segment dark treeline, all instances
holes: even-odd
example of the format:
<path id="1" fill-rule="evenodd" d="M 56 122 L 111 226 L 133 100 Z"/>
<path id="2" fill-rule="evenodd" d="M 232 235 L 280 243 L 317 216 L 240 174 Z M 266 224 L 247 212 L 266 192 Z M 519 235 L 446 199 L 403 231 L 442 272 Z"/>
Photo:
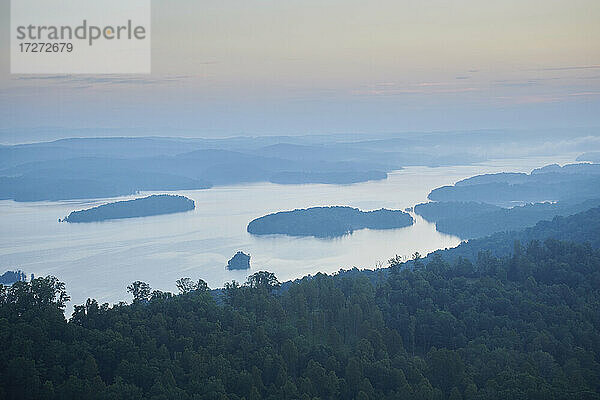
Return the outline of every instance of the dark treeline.
<path id="1" fill-rule="evenodd" d="M 128 289 L 134 296 L 133 304 L 99 305 L 94 299 L 76 308 L 68 323 L 62 311 L 68 298 L 63 284 L 51 276 L 18 283 L 0 290 L 0 399 L 443 399 L 600 399 L 600 251 L 588 245 L 548 240 L 515 245 L 512 254 L 498 258 L 483 252 L 474 262 L 463 258 L 450 265 L 440 256 L 414 260 L 410 269 L 392 262 L 388 273 L 370 281 L 362 274 L 307 277 L 281 289 L 273 273 L 257 272 L 243 286 L 233 282 L 215 295 L 203 281 L 179 280 L 180 296 L 153 290 L 143 282 L 134 282 Z"/>

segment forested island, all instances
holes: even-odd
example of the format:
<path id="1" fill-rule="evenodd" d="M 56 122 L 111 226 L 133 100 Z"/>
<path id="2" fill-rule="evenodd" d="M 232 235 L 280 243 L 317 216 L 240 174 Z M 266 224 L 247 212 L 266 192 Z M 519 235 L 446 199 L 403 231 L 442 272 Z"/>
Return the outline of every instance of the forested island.
<path id="1" fill-rule="evenodd" d="M 366 228 L 371 229 L 390 229 L 406 227 L 413 224 L 413 218 L 407 213 L 400 210 L 393 210 L 383 209 L 372 211 L 362 211 L 356 208 L 345 206 L 333 206 L 331 207 L 317 207 L 279 212 L 263 216 L 250 222 L 247 227 L 248 232 L 255 235 L 283 234 L 291 236 L 337 237 L 353 233 L 353 231 Z"/>
<path id="2" fill-rule="evenodd" d="M 25 273 L 23 271 L 19 270 L 14 270 L 16 271 L 7 271 L 0 275 L 0 284 L 7 285 L 11 285 L 16 282 L 22 281 L 26 281 L 27 277 Z"/>
<path id="3" fill-rule="evenodd" d="M 141 217 L 157 215 L 177 213 L 193 210 L 196 207 L 194 201 L 186 197 L 178 195 L 164 195 L 153 195 L 142 198 L 130 200 L 114 202 L 83 210 L 71 212 L 68 216 L 61 220 L 63 222 L 75 223 L 96 222 L 115 219 L 120 219 Z"/>
<path id="4" fill-rule="evenodd" d="M 229 270 L 242 270 L 250 268 L 250 255 L 245 253 L 239 250 L 228 262 L 226 268 Z"/>
<path id="5" fill-rule="evenodd" d="M 0 319 L 3 345 L 0 349 L 0 395 L 7 399 L 234 399 L 412 399 L 597 399 L 600 395 L 600 328 L 597 317 L 600 310 L 600 208 L 541 224 L 507 240 L 493 237 L 477 240 L 478 254 L 449 261 L 446 250 L 402 264 L 390 259 L 389 268 L 372 271 L 349 270 L 331 276 L 319 274 L 281 285 L 274 274 L 262 270 L 250 276 L 245 284 L 230 282 L 223 289 L 211 291 L 203 280 L 178 279 L 179 296 L 153 289 L 140 280 L 128 286 L 134 301 L 110 306 L 91 299 L 76 308 L 68 322 L 62 314 L 69 297 L 62 282 L 51 276 L 15 283 L 10 287 L 0 286 Z M 515 242 L 514 238 L 543 238 L 529 242 Z"/>

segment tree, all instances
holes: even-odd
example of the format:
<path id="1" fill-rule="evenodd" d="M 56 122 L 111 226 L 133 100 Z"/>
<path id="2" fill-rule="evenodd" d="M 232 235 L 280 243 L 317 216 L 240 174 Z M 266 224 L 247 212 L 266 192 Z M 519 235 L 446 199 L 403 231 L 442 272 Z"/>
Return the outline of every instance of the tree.
<path id="1" fill-rule="evenodd" d="M 127 291 L 132 294 L 134 298 L 134 302 L 148 301 L 151 293 L 151 289 L 150 285 L 142 281 L 136 281 L 127 287 Z"/>
<path id="2" fill-rule="evenodd" d="M 48 277 L 36 278 L 30 282 L 32 292 L 35 298 L 40 305 L 48 305 L 52 303 L 56 304 L 59 308 L 63 308 L 66 306 L 66 302 L 70 300 L 70 296 L 67 295 L 65 283 L 60 281 L 54 276 L 46 276 Z"/>
<path id="3" fill-rule="evenodd" d="M 8 287 L 1 285 L 0 296 L 0 301 L 4 304 L 10 304 L 15 307 L 15 312 L 20 313 L 25 310 L 35 307 L 51 307 L 55 306 L 60 309 L 64 309 L 70 298 L 67 294 L 64 283 L 59 281 L 56 277 L 50 276 L 45 277 L 36 278 L 29 282 L 19 281 Z"/>
<path id="4" fill-rule="evenodd" d="M 423 268 L 424 265 L 422 261 L 422 257 L 420 253 L 419 252 L 415 252 L 412 256 L 412 258 L 413 264 L 415 269 L 419 269 Z"/>
<path id="5" fill-rule="evenodd" d="M 279 288 L 280 284 L 276 277 L 273 273 L 266 271 L 259 271 L 254 274 L 250 275 L 247 279 L 246 285 L 252 288 L 257 288 L 264 289 L 268 291 Z"/>
<path id="6" fill-rule="evenodd" d="M 450 393 L 453 387 L 459 385 L 463 378 L 464 370 L 464 364 L 460 356 L 457 352 L 443 348 L 438 350 L 432 347 L 427 356 L 428 371 L 429 381 L 435 386 L 440 388 L 446 393 Z"/>
<path id="7" fill-rule="evenodd" d="M 196 284 L 196 290 L 203 292 L 209 291 L 210 289 L 208 285 L 204 280 L 201 279 L 200 278 Z"/>
<path id="8" fill-rule="evenodd" d="M 190 292 L 196 290 L 198 286 L 197 285 L 196 283 L 192 281 L 192 279 L 188 277 L 183 277 L 185 278 L 181 278 L 176 281 L 176 286 L 181 294 L 189 293 Z"/>

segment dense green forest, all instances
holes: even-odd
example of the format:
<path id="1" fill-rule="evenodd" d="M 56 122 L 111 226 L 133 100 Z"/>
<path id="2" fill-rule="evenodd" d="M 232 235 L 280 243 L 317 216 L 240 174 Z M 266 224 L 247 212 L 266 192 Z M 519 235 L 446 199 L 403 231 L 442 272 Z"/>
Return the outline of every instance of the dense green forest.
<path id="1" fill-rule="evenodd" d="M 382 209 L 370 211 L 362 211 L 356 208 L 345 206 L 332 206 L 330 207 L 314 207 L 306 209 L 298 209 L 270 214 L 252 220 L 247 227 L 247 232 L 256 235 L 283 234 L 293 236 L 335 237 L 350 234 L 356 230 L 368 228 L 373 229 L 390 229 L 406 227 L 412 225 L 414 221 L 410 214 L 399 210 Z"/>
<path id="2" fill-rule="evenodd" d="M 153 290 L 144 282 L 135 282 L 128 288 L 135 298 L 131 304 L 99 305 L 94 299 L 77 307 L 68 323 L 62 314 L 68 297 L 63 284 L 51 276 L 0 288 L 0 399 L 453 399 L 600 399 L 600 251 L 591 245 L 552 240 L 513 243 L 511 251 L 498 257 L 485 250 L 472 260 L 461 258 L 449 264 L 441 253 L 421 260 L 417 254 L 409 266 L 390 260 L 390 268 L 374 272 L 370 280 L 363 273 L 309 276 L 281 287 L 273 273 L 257 272 L 243 285 L 233 282 L 218 291 L 210 291 L 202 280 L 179 279 L 180 296 Z M 591 216 L 584 213 L 573 217 L 557 218 L 548 230 L 567 238 L 582 231 L 578 224 Z M 598 208 L 596 213 L 588 232 L 598 244 Z"/>

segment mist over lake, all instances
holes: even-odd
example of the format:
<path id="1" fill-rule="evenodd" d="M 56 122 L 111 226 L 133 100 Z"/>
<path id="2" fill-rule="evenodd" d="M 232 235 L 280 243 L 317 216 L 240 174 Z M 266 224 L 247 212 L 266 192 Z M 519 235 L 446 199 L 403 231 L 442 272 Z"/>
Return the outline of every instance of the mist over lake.
<path id="1" fill-rule="evenodd" d="M 246 233 L 246 225 L 253 219 L 272 212 L 325 205 L 348 205 L 362 210 L 387 209 L 404 209 L 426 200 L 431 189 L 477 174 L 505 171 L 524 172 L 553 162 L 564 163 L 574 161 L 576 153 L 560 157 L 493 161 L 477 165 L 429 168 L 425 167 L 410 167 L 391 173 L 386 180 L 344 185 L 307 184 L 303 185 L 282 185 L 267 183 L 220 186 L 205 190 L 168 192 L 187 196 L 196 202 L 195 210 L 183 213 L 83 224 L 58 223 L 58 218 L 62 218 L 72 211 L 92 207 L 112 201 L 136 198 L 159 192 L 146 192 L 133 196 L 94 200 L 20 203 L 9 200 L 0 201 L 0 212 L 3 222 L 0 228 L 0 266 L 2 270 L 20 269 L 38 276 L 52 274 L 65 281 L 72 298 L 71 304 L 80 304 L 89 297 L 112 303 L 127 299 L 126 286 L 134 280 L 144 280 L 156 289 L 174 291 L 176 279 L 186 276 L 203 279 L 213 288 L 232 280 L 244 281 L 248 275 L 259 270 L 273 271 L 281 281 L 321 272 L 330 273 L 349 268 L 372 268 L 396 255 L 409 256 L 415 252 L 426 254 L 432 251 L 458 245 L 461 238 L 437 232 L 434 225 L 413 214 L 417 223 L 407 228 L 387 230 L 360 230 L 342 238 L 328 239 L 290 237 L 281 235 L 258 237 Z M 227 262 L 238 249 L 251 254 L 251 270 L 229 271 L 225 269 Z"/>

